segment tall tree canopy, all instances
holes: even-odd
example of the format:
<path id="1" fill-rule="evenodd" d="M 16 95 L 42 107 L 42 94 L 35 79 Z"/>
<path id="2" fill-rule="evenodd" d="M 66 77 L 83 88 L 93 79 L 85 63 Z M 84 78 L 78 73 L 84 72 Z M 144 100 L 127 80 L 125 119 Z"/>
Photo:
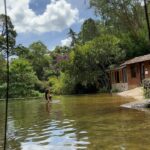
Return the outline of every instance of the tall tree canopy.
<path id="1" fill-rule="evenodd" d="M 16 46 L 13 50 L 12 54 L 22 58 L 27 58 L 29 55 L 29 51 L 30 53 L 29 48 L 26 47 L 20 44 Z"/>
<path id="2" fill-rule="evenodd" d="M 128 59 L 141 55 L 148 54 L 150 51 L 150 44 L 148 38 L 148 32 L 146 24 L 146 20 L 144 10 L 144 8 L 141 0 L 90 0 L 90 4 L 94 7 L 97 14 L 101 16 L 101 21 L 99 22 L 103 22 L 105 27 L 109 33 L 115 35 L 121 40 L 120 45 L 121 48 L 126 50 L 126 59 Z"/>
<path id="3" fill-rule="evenodd" d="M 74 48 L 75 50 L 76 51 L 71 51 L 69 55 L 69 59 L 67 63 L 66 64 L 66 68 L 64 72 L 65 72 L 67 77 L 72 81 L 68 82 L 68 86 L 70 86 L 70 82 L 72 82 L 72 86 L 74 86 L 74 90 L 72 90 L 76 93 L 93 92 L 97 92 L 95 91 L 99 89 L 98 84 L 102 87 L 105 86 L 109 87 L 109 81 L 107 75 L 106 68 L 107 68 L 112 64 L 120 62 L 124 59 L 125 55 L 124 51 L 119 48 L 119 44 L 120 40 L 114 36 L 110 35 L 102 35 L 99 37 L 95 38 L 92 40 L 83 45 L 78 45 Z M 65 81 L 66 83 L 66 78 Z"/>
<path id="4" fill-rule="evenodd" d="M 84 43 L 91 40 L 97 36 L 98 36 L 99 31 L 98 30 L 96 23 L 93 19 L 89 18 L 90 19 L 85 20 L 81 28 L 81 32 L 79 33 L 79 37 L 82 43 Z"/>
<path id="5" fill-rule="evenodd" d="M 6 42 L 6 34 L 7 36 L 6 27 L 6 21 L 5 17 L 7 18 L 8 36 L 9 43 L 8 47 L 9 45 L 9 50 L 13 50 L 14 46 L 15 46 L 17 33 L 16 32 L 9 16 L 5 16 L 6 15 L 2 14 L 0 16 L 0 51 L 5 51 L 7 47 Z"/>
<path id="6" fill-rule="evenodd" d="M 70 28 L 68 34 L 70 38 L 71 36 L 72 41 L 71 42 L 71 47 L 73 47 L 77 42 L 77 34 L 73 31 L 74 30 Z"/>
<path id="7" fill-rule="evenodd" d="M 141 0 L 90 0 L 90 4 L 96 9 L 97 15 L 98 13 L 101 17 L 101 18 L 105 23 L 105 25 L 109 25 L 118 30 L 118 33 L 120 29 L 121 31 L 122 32 L 129 32 L 133 35 L 131 36 L 137 37 L 138 35 L 138 31 L 144 27 L 145 23 L 144 24 L 145 20 L 144 10 L 141 4 Z"/>
<path id="8" fill-rule="evenodd" d="M 27 58 L 32 65 L 34 70 L 36 73 L 36 74 L 40 80 L 45 80 L 45 70 L 50 67 L 49 66 L 50 62 L 49 64 L 50 59 L 48 55 L 48 50 L 47 48 L 42 42 L 38 41 L 39 42 L 35 42 L 30 45 L 29 48 L 30 51 L 28 56 L 27 57 Z"/>

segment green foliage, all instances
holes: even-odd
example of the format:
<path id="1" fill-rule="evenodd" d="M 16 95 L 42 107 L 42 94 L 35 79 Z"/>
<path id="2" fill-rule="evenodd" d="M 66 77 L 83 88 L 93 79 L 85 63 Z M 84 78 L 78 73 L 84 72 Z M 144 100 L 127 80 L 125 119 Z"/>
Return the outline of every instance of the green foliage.
<path id="1" fill-rule="evenodd" d="M 4 59 L 2 54 L 0 54 L 0 84 L 1 84 L 5 83 L 6 79 L 6 63 L 5 59 Z"/>
<path id="2" fill-rule="evenodd" d="M 150 89 L 143 89 L 144 93 L 144 97 L 147 99 L 150 98 Z"/>
<path id="3" fill-rule="evenodd" d="M 12 50 L 14 48 L 16 40 L 17 33 L 16 32 L 14 29 L 14 27 L 9 16 L 6 17 L 4 14 L 0 14 L 0 51 L 5 52 L 7 48 L 6 41 L 6 33 L 7 35 L 6 30 L 6 21 L 5 16 L 7 19 L 8 35 L 9 44 L 8 46 L 9 50 Z"/>
<path id="4" fill-rule="evenodd" d="M 114 93 L 116 93 L 121 92 L 116 88 L 112 88 L 111 92 Z"/>
<path id="5" fill-rule="evenodd" d="M 50 61 L 50 57 L 46 54 L 48 54 L 48 50 L 46 46 L 41 42 L 39 41 L 40 42 L 35 42 L 29 46 L 29 51 L 30 49 L 29 56 L 28 54 L 27 58 L 32 65 L 33 67 L 34 72 L 35 70 L 37 77 L 38 75 L 38 79 L 43 80 L 44 80 L 48 77 L 45 74 L 45 69 L 46 71 L 48 67 L 49 68 Z"/>
<path id="6" fill-rule="evenodd" d="M 0 99 L 5 98 L 6 94 L 6 83 L 4 83 L 0 85 Z"/>
<path id="7" fill-rule="evenodd" d="M 50 77 L 49 79 L 49 83 L 52 88 L 52 92 L 56 94 L 73 94 L 74 92 L 74 87 L 75 81 L 71 79 L 69 75 L 64 73 L 63 74 L 62 72 L 58 78 L 56 77 Z"/>
<path id="8" fill-rule="evenodd" d="M 13 55 L 15 55 L 21 58 L 28 58 L 30 52 L 28 48 L 20 44 L 21 45 L 19 45 L 15 48 L 13 50 Z"/>
<path id="9" fill-rule="evenodd" d="M 69 31 L 68 36 L 69 34 L 69 38 L 70 36 L 72 40 L 71 43 L 71 47 L 75 46 L 75 45 L 77 42 L 77 35 L 70 27 Z"/>
<path id="10" fill-rule="evenodd" d="M 150 98 L 150 79 L 148 78 L 146 79 L 144 79 L 142 83 L 143 85 L 144 94 L 145 98 Z"/>
<path id="11" fill-rule="evenodd" d="M 143 28 L 145 21 L 144 11 L 141 4 L 141 1 L 137 0 L 123 0 L 125 1 L 119 0 L 90 0 L 90 3 L 92 7 L 93 5 L 98 15 L 99 14 L 101 16 L 101 20 L 104 21 L 106 26 L 112 26 L 116 31 L 121 32 L 129 32 L 135 37 L 139 36 L 138 35 L 139 28 Z"/>
<path id="12" fill-rule="evenodd" d="M 34 72 L 32 67 L 27 60 L 23 59 L 17 59 L 13 61 L 10 66 L 10 95 L 8 96 L 13 97 L 21 97 L 34 96 L 35 92 L 34 91 L 34 86 L 38 79 L 37 78 L 35 75 L 35 72 Z"/>
<path id="13" fill-rule="evenodd" d="M 4 59 L 2 54 L 0 54 L 0 98 L 5 98 L 6 92 L 6 60 Z"/>
<path id="14" fill-rule="evenodd" d="M 39 92 L 43 92 L 47 86 L 51 86 L 53 93 L 60 94 L 88 93 L 102 91 L 108 91 L 110 88 L 108 75 L 106 70 L 113 64 L 118 64 L 127 59 L 146 54 L 150 52 L 150 44 L 147 37 L 147 30 L 143 7 L 140 0 L 123 0 L 125 1 L 117 0 L 90 0 L 91 8 L 93 5 L 98 16 L 100 14 L 100 21 L 96 21 L 90 18 L 84 21 L 81 27 L 81 31 L 77 34 L 73 29 L 69 29 L 68 35 L 73 39 L 70 47 L 62 46 L 58 46 L 52 51 L 48 51 L 47 47 L 40 41 L 32 43 L 28 48 L 21 45 L 15 46 L 16 33 L 9 17 L 8 16 L 9 39 L 11 54 L 16 55 L 20 58 L 14 61 L 10 64 L 10 77 L 11 81 L 10 86 L 10 97 L 39 96 Z M 0 53 L 0 60 L 0 97 L 5 97 L 6 81 L 6 62 L 3 53 Z M 6 38 L 5 19 L 5 15 L 0 15 L 0 51 L 6 50 L 6 44 L 5 42 Z"/>
<path id="15" fill-rule="evenodd" d="M 89 18 L 90 19 L 85 20 L 81 28 L 81 32 L 79 33 L 79 37 L 82 43 L 84 43 L 91 40 L 99 35 L 99 33 L 96 23 L 93 19 Z"/>
<path id="16" fill-rule="evenodd" d="M 99 93 L 108 93 L 109 92 L 107 88 L 105 87 L 101 88 L 100 87 Z"/>
<path id="17" fill-rule="evenodd" d="M 71 86 L 75 93 L 82 93 L 97 92 L 100 87 L 102 88 L 106 85 L 108 89 L 109 87 L 109 81 L 106 70 L 109 65 L 113 63 L 118 63 L 125 57 L 125 53 L 119 47 L 119 39 L 114 36 L 110 35 L 102 35 L 88 42 L 87 42 L 83 45 L 77 45 L 75 46 L 73 51 L 71 51 L 69 55 L 69 59 L 65 67 L 65 73 L 67 73 L 73 82 L 75 80 L 75 84 Z"/>
<path id="18" fill-rule="evenodd" d="M 35 84 L 35 88 L 34 89 L 42 93 L 46 91 L 45 90 L 49 85 L 48 81 L 43 81 L 37 80 L 37 82 Z"/>
<path id="19" fill-rule="evenodd" d="M 131 59 L 131 58 L 143 55 L 148 54 L 150 53 L 150 44 L 148 40 L 148 39 L 145 38 L 145 34 L 144 36 L 141 32 L 141 35 L 137 38 L 136 39 L 130 36 L 132 35 L 128 34 L 124 34 L 121 36 L 121 40 L 120 47 L 126 50 L 126 59 Z"/>
<path id="20" fill-rule="evenodd" d="M 147 78 L 143 80 L 142 83 L 144 88 L 150 88 L 150 78 Z"/>
<path id="21" fill-rule="evenodd" d="M 120 47 L 125 50 L 126 50 L 126 60 L 134 57 L 142 55 L 147 54 L 150 52 L 150 44 L 148 40 L 148 34 L 147 27 L 144 10 L 140 0 L 123 0 L 125 1 L 119 0 L 108 0 L 110 1 L 104 0 L 90 0 L 91 7 L 94 7 L 97 14 L 98 16 L 99 14 L 101 18 L 100 25 L 103 24 L 105 29 L 106 29 L 105 32 L 110 33 L 113 35 L 117 36 L 120 40 Z"/>

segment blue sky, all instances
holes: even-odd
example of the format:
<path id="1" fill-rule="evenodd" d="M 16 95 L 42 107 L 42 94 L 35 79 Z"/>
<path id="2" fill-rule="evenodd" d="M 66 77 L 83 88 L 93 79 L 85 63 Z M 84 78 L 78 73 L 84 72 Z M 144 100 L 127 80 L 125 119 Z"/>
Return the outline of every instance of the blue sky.
<path id="1" fill-rule="evenodd" d="M 41 41 L 51 50 L 57 45 L 67 45 L 70 41 L 67 34 L 70 27 L 74 30 L 74 31 L 79 32 L 83 21 L 84 20 L 91 17 L 92 18 L 97 19 L 94 14 L 94 10 L 89 8 L 88 0 L 20 0 L 7 0 L 8 6 L 8 13 L 10 16 L 17 32 L 18 33 L 17 40 L 17 44 L 22 44 L 26 46 L 30 45 L 32 42 L 40 40 Z M 0 12 L 2 12 L 1 7 L 0 8 Z M 1 4 L 3 2 L 0 2 L 0 6 Z"/>

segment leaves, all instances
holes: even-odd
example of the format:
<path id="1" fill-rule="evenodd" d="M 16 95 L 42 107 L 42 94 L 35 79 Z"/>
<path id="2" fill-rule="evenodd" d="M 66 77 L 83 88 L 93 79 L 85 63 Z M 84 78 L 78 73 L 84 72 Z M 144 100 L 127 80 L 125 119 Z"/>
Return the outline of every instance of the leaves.
<path id="1" fill-rule="evenodd" d="M 84 43 L 91 40 L 97 36 L 99 35 L 99 33 L 96 23 L 93 19 L 89 18 L 90 19 L 85 20 L 81 28 L 81 32 L 79 34 L 79 39 L 80 39 L 82 43 Z"/>
<path id="2" fill-rule="evenodd" d="M 32 67 L 27 60 L 23 59 L 18 59 L 14 60 L 11 64 L 10 69 L 10 97 L 17 97 L 19 96 L 24 97 L 29 96 L 31 92 L 34 87 L 34 86 L 37 81 L 38 80 Z"/>
<path id="3" fill-rule="evenodd" d="M 10 51 L 14 48 L 16 42 L 16 38 L 17 34 L 15 30 L 14 31 L 14 27 L 9 16 L 5 17 L 7 16 L 4 16 L 6 15 L 0 14 L 0 51 L 6 52 L 7 47 L 6 40 L 6 34 L 7 36 L 6 27 L 6 22 L 5 20 L 7 19 L 8 35 L 9 44 L 8 47 Z M 6 19 L 4 18 L 6 17 Z"/>
<path id="4" fill-rule="evenodd" d="M 102 35 L 98 37 L 97 37 L 90 41 L 85 43 L 84 45 L 76 45 L 69 55 L 69 61 L 66 65 L 65 73 L 69 74 L 71 78 L 71 80 L 75 81 L 76 84 L 73 85 L 75 90 L 76 86 L 77 86 L 81 88 L 86 88 L 86 92 L 92 85 L 93 89 L 95 86 L 95 90 L 97 90 L 97 85 L 99 82 L 103 82 L 104 79 L 106 79 L 107 75 L 106 69 L 108 68 L 110 64 L 114 63 L 118 63 L 122 60 L 124 59 L 125 55 L 124 51 L 122 51 L 119 47 L 120 40 L 114 36 L 110 35 Z M 100 85 L 103 86 L 105 85 Z"/>

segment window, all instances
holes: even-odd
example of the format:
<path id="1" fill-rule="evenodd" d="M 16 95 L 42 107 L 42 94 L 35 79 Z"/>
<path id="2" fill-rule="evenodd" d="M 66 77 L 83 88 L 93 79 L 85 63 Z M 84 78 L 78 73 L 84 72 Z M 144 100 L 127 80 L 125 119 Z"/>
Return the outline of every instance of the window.
<path id="1" fill-rule="evenodd" d="M 136 65 L 134 63 L 133 66 L 132 64 L 130 68 L 131 70 L 131 76 L 132 78 L 136 78 Z"/>
<path id="2" fill-rule="evenodd" d="M 119 75 L 119 71 L 116 71 L 115 74 L 115 79 L 116 83 L 119 83 L 120 82 Z"/>

